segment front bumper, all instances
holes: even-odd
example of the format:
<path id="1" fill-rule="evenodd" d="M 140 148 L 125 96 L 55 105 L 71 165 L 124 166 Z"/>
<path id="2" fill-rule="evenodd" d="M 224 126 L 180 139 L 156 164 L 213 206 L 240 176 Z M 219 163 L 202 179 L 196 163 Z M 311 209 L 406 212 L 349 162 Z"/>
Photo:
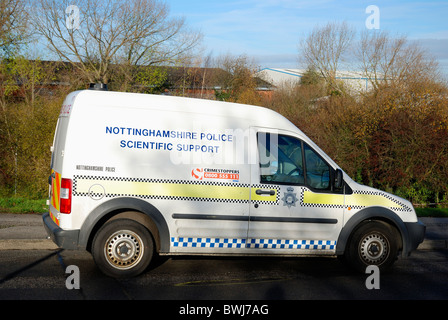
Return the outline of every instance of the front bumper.
<path id="1" fill-rule="evenodd" d="M 408 242 L 407 253 L 410 254 L 410 252 L 416 249 L 419 245 L 419 244 L 423 242 L 426 230 L 426 226 L 419 220 L 419 221 L 412 223 L 405 223 L 405 225 L 408 231 Z"/>
<path id="2" fill-rule="evenodd" d="M 65 249 L 79 249 L 78 243 L 79 235 L 79 230 L 65 230 L 59 227 L 51 218 L 49 213 L 45 213 L 42 217 L 44 226 L 48 234 L 54 243 L 59 247 Z"/>

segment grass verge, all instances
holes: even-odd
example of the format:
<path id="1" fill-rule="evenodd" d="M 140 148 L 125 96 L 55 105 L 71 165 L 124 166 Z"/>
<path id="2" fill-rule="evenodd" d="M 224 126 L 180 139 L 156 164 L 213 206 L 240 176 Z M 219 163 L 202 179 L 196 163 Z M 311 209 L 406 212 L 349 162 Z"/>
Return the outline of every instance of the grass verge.
<path id="1" fill-rule="evenodd" d="M 448 208 L 415 208 L 416 212 L 418 217 L 439 217 L 448 218 Z"/>
<path id="2" fill-rule="evenodd" d="M 46 199 L 33 200 L 22 198 L 0 198 L 0 213 L 43 213 L 48 211 L 48 207 L 46 204 Z"/>

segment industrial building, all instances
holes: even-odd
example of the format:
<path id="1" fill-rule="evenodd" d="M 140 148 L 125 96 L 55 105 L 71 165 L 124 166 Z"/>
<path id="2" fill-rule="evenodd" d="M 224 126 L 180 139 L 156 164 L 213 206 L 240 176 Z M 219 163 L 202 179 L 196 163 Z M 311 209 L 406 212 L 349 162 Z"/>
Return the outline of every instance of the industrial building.
<path id="1" fill-rule="evenodd" d="M 296 85 L 300 84 L 302 76 L 306 73 L 307 69 L 297 69 L 269 68 L 264 68 L 257 72 L 256 77 L 262 79 L 272 85 L 278 88 L 287 85 Z M 344 82 L 347 86 L 355 92 L 364 92 L 369 91 L 372 87 L 371 80 L 360 72 L 341 71 L 336 73 L 336 79 Z"/>

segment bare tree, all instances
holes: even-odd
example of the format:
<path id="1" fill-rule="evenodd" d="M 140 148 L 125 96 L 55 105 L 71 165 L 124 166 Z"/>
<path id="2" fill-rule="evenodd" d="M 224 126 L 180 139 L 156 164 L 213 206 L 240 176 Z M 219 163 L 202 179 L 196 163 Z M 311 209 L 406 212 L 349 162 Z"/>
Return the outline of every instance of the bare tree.
<path id="1" fill-rule="evenodd" d="M 343 58 L 344 53 L 346 52 L 353 40 L 355 33 L 354 29 L 345 22 L 339 23 L 331 22 L 322 27 L 315 27 L 306 39 L 301 44 L 301 55 L 300 60 L 303 60 L 309 68 L 315 69 L 328 83 L 330 90 L 339 89 L 336 80 L 336 73 Z"/>
<path id="2" fill-rule="evenodd" d="M 76 0 L 33 0 L 38 11 L 33 21 L 36 30 L 48 43 L 50 49 L 61 59 L 70 62 L 91 82 L 98 82 L 109 83 L 112 64 L 120 64 L 125 66 L 170 64 L 177 63 L 186 55 L 192 54 L 193 50 L 203 37 L 200 33 L 189 29 L 183 18 L 169 18 L 169 7 L 164 2 L 157 0 Z"/>
<path id="3" fill-rule="evenodd" d="M 210 79 L 210 77 L 207 73 L 207 71 L 210 67 L 212 65 L 213 59 L 212 52 L 209 52 L 208 55 L 203 58 L 202 78 L 201 85 L 201 92 L 200 97 L 203 98 L 204 94 L 204 93 L 207 77 L 208 75 Z"/>
<path id="4" fill-rule="evenodd" d="M 417 79 L 421 80 L 423 79 L 433 81 L 438 77 L 437 72 L 437 62 L 431 57 L 416 43 L 410 43 L 405 36 L 392 37 L 387 31 L 376 32 L 366 31 L 361 33 L 359 45 L 357 46 L 356 55 L 360 63 L 360 67 L 363 73 L 372 83 L 374 90 L 378 90 L 381 86 L 398 85 L 408 83 Z"/>
<path id="5" fill-rule="evenodd" d="M 23 0 L 0 0 L 0 48 L 4 53 L 8 53 L 17 49 L 20 45 L 25 43 L 30 34 L 27 31 L 27 23 L 28 17 L 24 2 Z"/>

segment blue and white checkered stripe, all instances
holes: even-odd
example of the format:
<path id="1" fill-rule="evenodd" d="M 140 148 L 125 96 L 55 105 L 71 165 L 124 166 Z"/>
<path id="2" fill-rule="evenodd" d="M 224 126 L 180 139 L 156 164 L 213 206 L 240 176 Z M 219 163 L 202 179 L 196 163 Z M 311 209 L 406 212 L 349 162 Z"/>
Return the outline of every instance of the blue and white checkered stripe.
<path id="1" fill-rule="evenodd" d="M 325 250 L 323 249 L 331 250 L 335 249 L 336 241 L 324 240 L 299 240 L 277 239 L 250 239 L 247 244 L 247 247 L 252 248 L 261 248 L 292 249 L 297 249 L 320 250 Z"/>
<path id="2" fill-rule="evenodd" d="M 217 238 L 200 238 L 182 237 L 176 238 L 172 237 L 171 242 L 173 247 L 195 247 L 218 248 L 244 248 L 246 245 L 246 239 L 239 239 Z"/>
<path id="3" fill-rule="evenodd" d="M 182 237 L 177 238 L 173 237 L 171 239 L 171 243 L 173 247 L 212 248 L 255 248 L 278 249 L 295 249 L 318 250 L 334 250 L 336 246 L 336 241 L 324 240 L 299 240 L 277 239 L 240 239 L 218 238 L 204 238 Z"/>

